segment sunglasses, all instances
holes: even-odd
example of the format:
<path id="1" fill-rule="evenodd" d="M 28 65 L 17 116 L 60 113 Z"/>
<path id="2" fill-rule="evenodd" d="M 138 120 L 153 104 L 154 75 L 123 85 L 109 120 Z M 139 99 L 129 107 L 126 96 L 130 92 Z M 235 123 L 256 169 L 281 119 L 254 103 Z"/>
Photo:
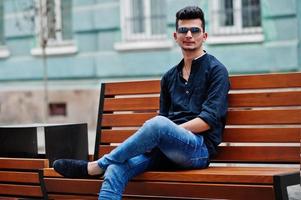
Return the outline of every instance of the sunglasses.
<path id="1" fill-rule="evenodd" d="M 192 28 L 184 27 L 179 27 L 177 31 L 179 33 L 183 34 L 187 34 L 188 30 L 189 31 L 193 34 L 197 34 L 201 32 L 201 29 L 197 27 L 190 27 Z"/>

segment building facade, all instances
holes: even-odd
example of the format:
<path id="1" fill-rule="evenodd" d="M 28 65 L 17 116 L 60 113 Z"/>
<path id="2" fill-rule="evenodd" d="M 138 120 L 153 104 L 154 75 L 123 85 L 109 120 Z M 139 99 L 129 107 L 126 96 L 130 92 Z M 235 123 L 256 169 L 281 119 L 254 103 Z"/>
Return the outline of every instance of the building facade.
<path id="1" fill-rule="evenodd" d="M 301 49 L 300 45 L 301 33 L 301 1 L 297 0 L 157 0 L 0 0 L 0 124 L 7 124 L 43 122 L 88 122 L 91 132 L 95 132 L 100 82 L 106 81 L 136 79 L 159 79 L 164 72 L 181 60 L 181 52 L 173 40 L 173 33 L 175 29 L 175 13 L 181 8 L 188 5 L 198 5 L 205 11 L 206 29 L 209 35 L 205 45 L 207 52 L 214 55 L 225 64 L 231 74 L 294 71 L 301 71 Z"/>

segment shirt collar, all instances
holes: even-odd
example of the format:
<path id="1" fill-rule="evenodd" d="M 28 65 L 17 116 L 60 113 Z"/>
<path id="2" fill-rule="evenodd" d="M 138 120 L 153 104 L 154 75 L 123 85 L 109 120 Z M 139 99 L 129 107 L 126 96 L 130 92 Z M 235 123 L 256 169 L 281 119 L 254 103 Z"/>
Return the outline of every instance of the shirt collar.
<path id="1" fill-rule="evenodd" d="M 193 59 L 194 60 L 196 60 L 202 57 L 206 54 L 206 51 L 204 49 L 204 54 L 201 55 Z"/>
<path id="2" fill-rule="evenodd" d="M 201 66 L 196 64 L 198 64 L 202 62 L 205 58 L 207 56 L 207 52 L 205 51 L 204 50 L 204 54 L 199 56 L 200 57 L 198 57 L 194 59 L 193 58 L 192 64 L 192 68 L 191 70 L 193 71 L 195 67 L 193 66 Z M 184 64 L 184 60 L 183 58 L 177 66 L 178 73 L 182 73 L 182 69 Z"/>

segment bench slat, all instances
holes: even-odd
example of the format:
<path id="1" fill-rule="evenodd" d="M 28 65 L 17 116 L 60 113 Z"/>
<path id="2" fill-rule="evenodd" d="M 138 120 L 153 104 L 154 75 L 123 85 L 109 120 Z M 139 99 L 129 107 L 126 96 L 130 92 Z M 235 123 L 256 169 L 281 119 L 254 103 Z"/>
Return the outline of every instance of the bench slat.
<path id="1" fill-rule="evenodd" d="M 266 110 L 233 110 L 228 112 L 227 121 L 227 125 L 257 125 L 280 124 L 301 124 L 301 108 L 292 110 L 293 109 Z M 157 115 L 157 113 L 133 113 L 129 114 L 103 114 L 102 125 L 104 127 L 113 127 L 140 126 L 147 120 Z"/>
<path id="2" fill-rule="evenodd" d="M 153 112 L 151 113 L 144 113 L 126 114 L 103 114 L 102 122 L 102 126 L 107 127 L 107 126 L 109 127 L 113 126 L 114 127 L 133 126 L 140 126 L 147 120 L 157 115 L 157 113 Z"/>
<path id="3" fill-rule="evenodd" d="M 61 193 L 67 193 L 71 194 L 75 191 L 77 191 L 77 194 L 84 194 L 97 195 L 98 192 L 101 185 L 102 180 L 84 179 L 78 179 L 58 178 L 51 178 L 45 177 L 44 179 L 47 191 L 50 193 L 52 192 Z M 78 187 L 79 188 L 81 189 L 79 191 Z"/>
<path id="4" fill-rule="evenodd" d="M 256 89 L 277 88 L 284 88 L 301 87 L 301 73 L 299 72 L 296 72 L 292 73 L 279 73 L 271 74 L 241 75 L 235 75 L 230 77 L 231 87 L 231 89 Z"/>
<path id="5" fill-rule="evenodd" d="M 114 95 L 122 95 L 141 94 L 154 94 L 159 92 L 160 90 L 160 81 L 158 80 L 150 80 L 148 81 L 144 81 L 124 82 L 120 82 L 110 83 L 106 83 L 105 88 L 105 94 L 109 96 Z"/>
<path id="6" fill-rule="evenodd" d="M 37 172 L 36 173 L 32 172 L 20 172 L 4 171 L 0 171 L 0 182 L 7 182 L 24 183 L 30 183 L 37 184 L 41 181 L 39 181 L 39 176 Z"/>
<path id="7" fill-rule="evenodd" d="M 299 163 L 300 161 L 299 153 L 300 147 L 275 146 L 219 146 L 219 153 L 217 157 L 212 162 L 248 162 L 269 163 Z M 115 148 L 115 146 L 103 145 L 99 145 L 99 157 L 103 156 L 103 155 L 108 153 Z"/>
<path id="8" fill-rule="evenodd" d="M 4 184 L 0 184 L 0 194 L 7 195 L 17 195 L 29 197 L 43 197 L 43 194 L 41 190 L 40 186 L 36 186 L 22 185 L 18 185 Z"/>
<path id="9" fill-rule="evenodd" d="M 158 110 L 159 106 L 159 97 L 141 97 L 139 98 L 106 98 L 104 102 L 104 111 L 128 111 L 147 110 L 151 110 L 155 111 Z"/>
<path id="10" fill-rule="evenodd" d="M 301 106 L 301 91 L 287 91 L 285 92 L 274 92 L 252 93 L 229 94 L 229 107 L 254 107 L 277 106 Z M 111 111 L 155 111 L 159 109 L 159 97 L 133 97 L 129 98 L 106 98 L 104 102 L 104 112 Z"/>
<path id="11" fill-rule="evenodd" d="M 0 160 L 0 168 L 5 169 L 31 169 L 29 170 L 37 169 L 41 169 L 49 166 L 49 162 L 48 159 L 34 159 L 16 158 L 5 158 L 1 157 Z"/>
<path id="12" fill-rule="evenodd" d="M 299 143 L 300 139 L 301 127 L 299 128 L 291 128 L 285 127 L 283 128 L 225 128 L 223 135 L 223 142 L 235 142 L 244 143 L 242 142 L 250 143 L 254 142 L 255 143 L 259 142 L 272 143 Z"/>
<path id="13" fill-rule="evenodd" d="M 196 170 L 191 170 L 168 172 L 160 172 L 152 171 L 144 173 L 134 178 L 133 180 L 150 181 L 163 181 L 184 182 L 188 182 L 195 183 L 199 182 L 206 183 L 241 183 L 250 184 L 254 183 L 254 184 L 258 183 L 265 184 L 273 184 L 273 175 L 280 173 L 298 172 L 298 169 L 292 170 L 293 169 L 271 168 L 265 169 L 263 170 L 258 168 L 252 169 L 252 167 L 209 167 L 211 168 Z"/>
<path id="14" fill-rule="evenodd" d="M 270 125 L 291 124 L 300 124 L 301 122 L 301 108 L 292 109 L 266 110 L 241 110 L 229 111 L 227 116 L 227 120 L 226 124 L 231 125 L 267 125 L 272 124 Z"/>
<path id="15" fill-rule="evenodd" d="M 296 163 L 296 164 L 300 162 L 300 154 L 299 156 L 300 147 L 275 146 L 219 146 L 219 153 L 213 161 L 228 162 L 256 162 L 271 163 L 269 162 L 276 163 Z"/>
<path id="16" fill-rule="evenodd" d="M 286 128 L 288 127 L 282 128 L 227 128 L 226 126 L 223 136 L 223 142 L 249 142 L 247 143 L 255 142 L 276 143 L 280 142 L 281 143 L 298 143 L 300 139 L 301 128 Z M 137 129 L 132 130 L 101 130 L 101 139 L 100 143 L 120 143 L 134 133 Z"/>
<path id="17" fill-rule="evenodd" d="M 44 177 L 64 177 L 58 173 L 53 169 L 55 168 L 45 168 L 44 167 L 43 172 Z"/>
<path id="18" fill-rule="evenodd" d="M 193 199 L 201 197 L 205 199 L 237 199 L 252 200 L 257 199 L 264 200 L 273 198 L 274 196 L 273 186 L 259 185 L 253 185 L 241 184 L 237 185 L 233 184 L 208 184 L 196 183 L 192 184 L 179 182 L 180 183 L 166 182 L 141 182 L 131 182 L 126 189 L 125 193 L 126 195 L 137 194 L 137 191 L 139 191 L 139 196 L 141 195 L 152 196 L 156 195 L 159 199 L 165 199 L 160 197 L 165 196 L 184 199 Z"/>
<path id="19" fill-rule="evenodd" d="M 245 93 L 229 94 L 229 106 L 232 107 L 259 107 L 280 106 L 300 106 L 301 104 L 301 91 L 279 91 L 275 92 L 271 92 L 253 93 Z"/>

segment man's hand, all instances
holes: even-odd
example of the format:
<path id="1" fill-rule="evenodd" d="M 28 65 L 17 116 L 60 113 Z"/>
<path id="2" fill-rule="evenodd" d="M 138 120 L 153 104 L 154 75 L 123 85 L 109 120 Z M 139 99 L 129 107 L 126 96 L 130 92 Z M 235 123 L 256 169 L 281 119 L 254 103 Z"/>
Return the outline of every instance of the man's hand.
<path id="1" fill-rule="evenodd" d="M 194 133 L 200 133 L 210 129 L 210 127 L 205 121 L 198 117 L 189 121 L 179 125 L 179 126 L 184 128 Z"/>

